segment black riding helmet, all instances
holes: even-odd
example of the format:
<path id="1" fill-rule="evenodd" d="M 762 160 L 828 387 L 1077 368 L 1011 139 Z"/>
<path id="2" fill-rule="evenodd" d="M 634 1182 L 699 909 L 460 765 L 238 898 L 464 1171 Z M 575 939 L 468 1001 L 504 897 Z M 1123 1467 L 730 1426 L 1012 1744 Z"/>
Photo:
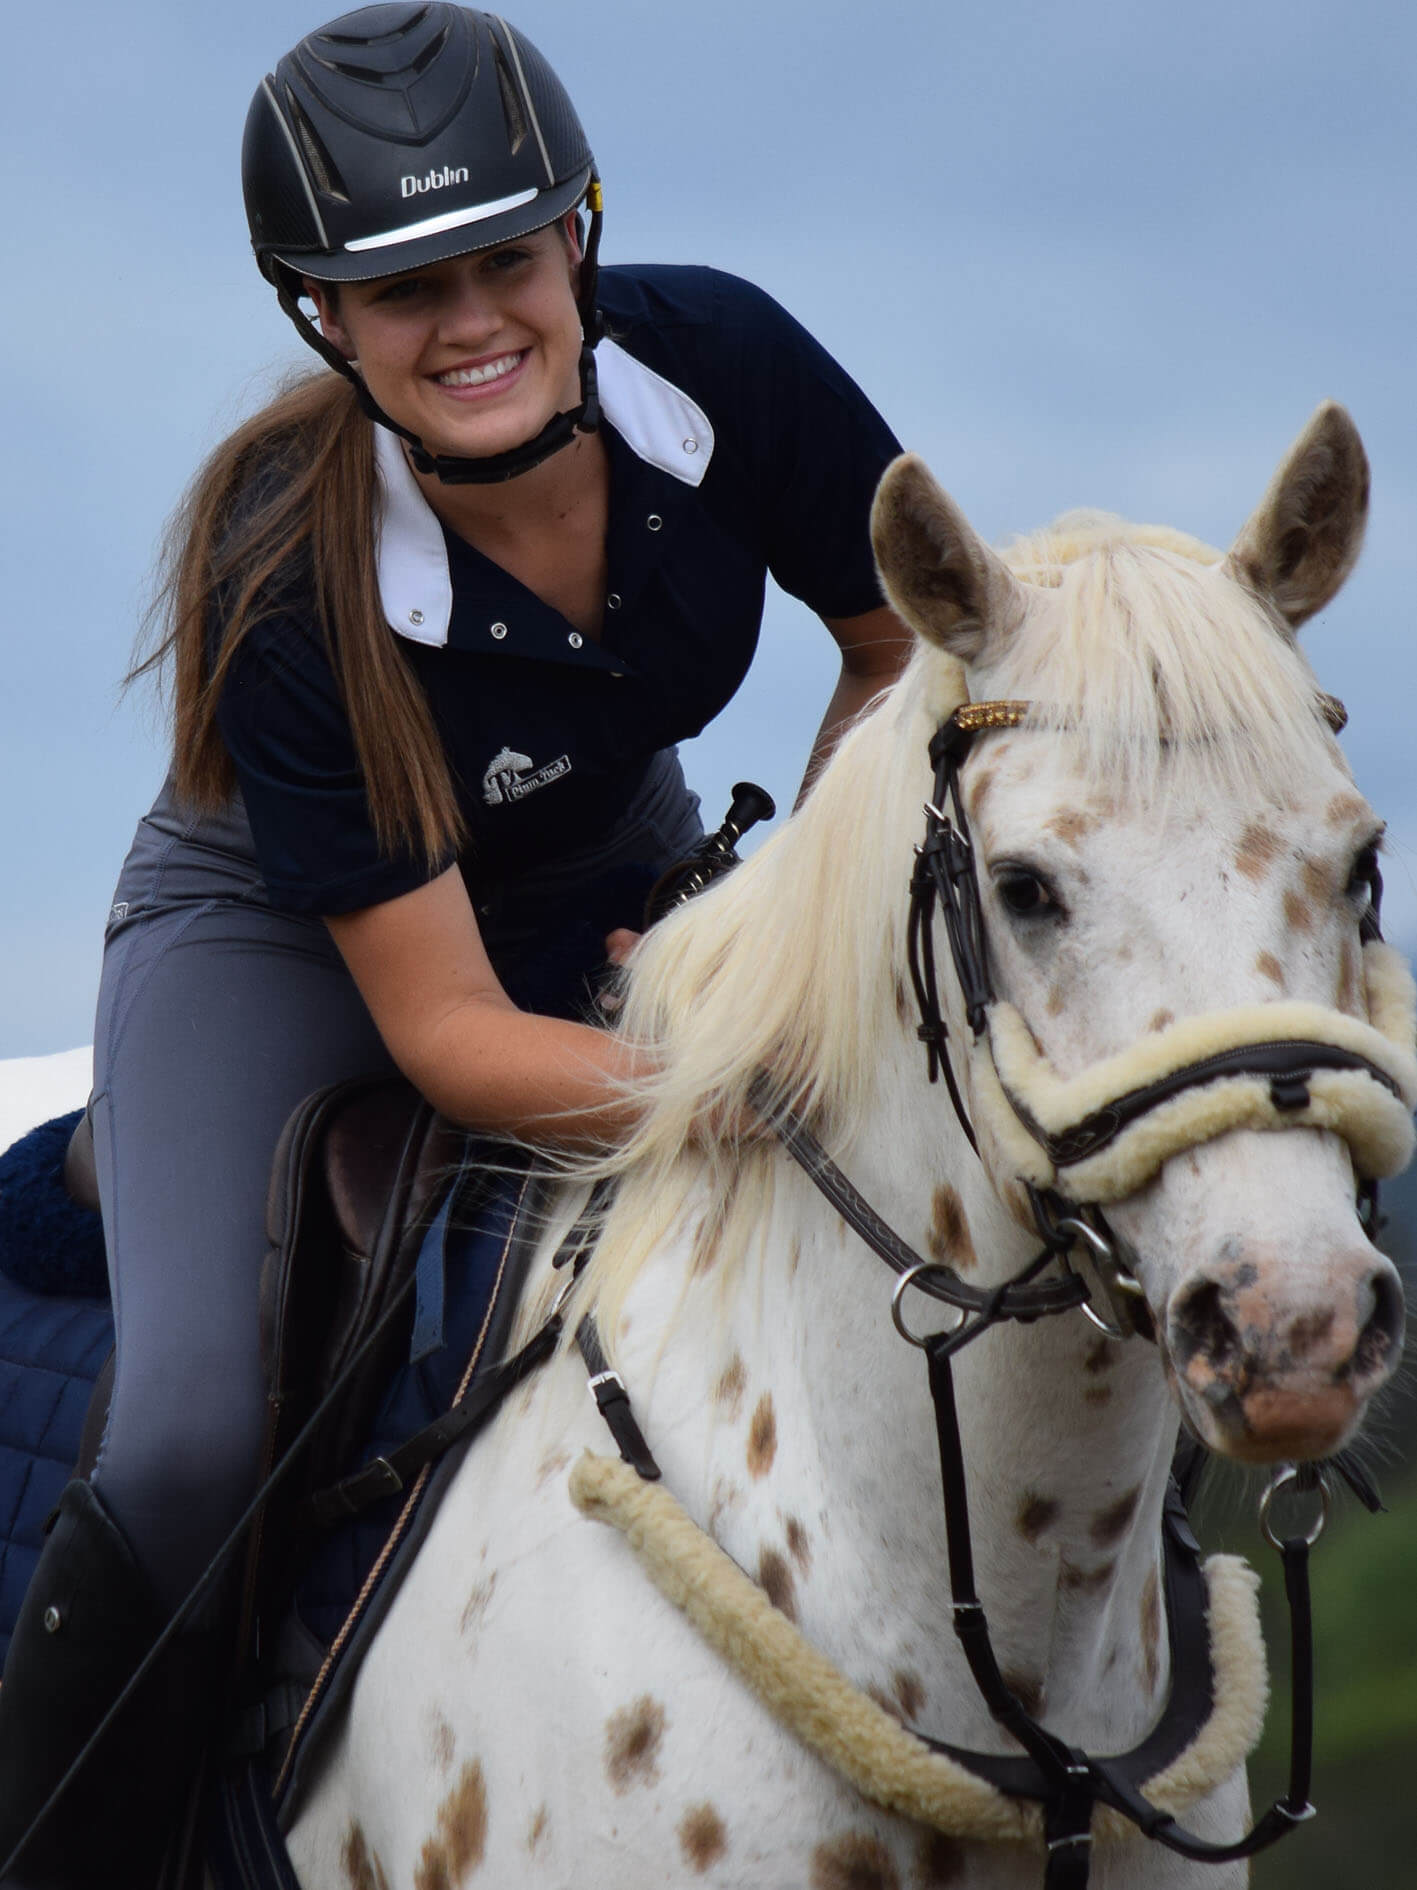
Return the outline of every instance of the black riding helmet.
<path id="1" fill-rule="evenodd" d="M 369 416 L 409 441 L 415 466 L 450 483 L 495 483 L 529 469 L 599 422 L 593 350 L 600 333 L 594 302 L 601 215 L 599 182 L 591 152 L 568 94 L 536 48 L 498 16 L 434 0 L 433 4 L 384 4 L 349 13 L 302 40 L 262 83 L 247 115 L 242 158 L 245 201 L 255 257 L 304 340 L 354 385 Z M 592 215 L 581 271 L 581 405 L 552 418 L 534 440 L 486 459 L 434 455 L 379 408 L 358 374 L 299 308 L 302 276 L 337 283 L 390 275 L 517 238 L 555 221 L 585 201 Z"/>

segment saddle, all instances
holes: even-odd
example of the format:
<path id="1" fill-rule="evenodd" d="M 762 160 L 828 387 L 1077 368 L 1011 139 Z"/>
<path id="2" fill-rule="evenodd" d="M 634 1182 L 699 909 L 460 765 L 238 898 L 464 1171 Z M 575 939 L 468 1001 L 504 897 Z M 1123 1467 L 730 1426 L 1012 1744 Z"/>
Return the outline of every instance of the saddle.
<path id="1" fill-rule="evenodd" d="M 454 1398 L 472 1352 L 488 1363 L 498 1360 L 514 1313 L 526 1243 L 517 1243 L 515 1267 L 507 1265 L 511 1200 L 526 1193 L 524 1158 L 502 1146 L 478 1141 L 439 1116 L 402 1078 L 381 1076 L 337 1084 L 306 1098 L 286 1124 L 272 1163 L 260 1300 L 267 1406 L 261 1482 L 338 1384 L 340 1390 L 251 1529 L 241 1572 L 241 1646 L 244 1653 L 271 1641 L 303 1571 L 319 1562 L 318 1598 L 305 1608 L 316 1642 L 332 1639 L 341 1609 L 357 1590 L 391 1505 L 360 1520 L 360 1540 L 330 1546 L 332 1514 L 315 1501 L 381 1444 L 442 1415 Z M 75 1301 L 59 1255 L 55 1283 L 2 1277 L 7 1371 L 45 1407 L 44 1464 L 48 1497 L 15 1549 L 11 1600 L 17 1605 L 40 1541 L 39 1521 L 69 1473 L 90 1474 L 103 1434 L 112 1388 L 111 1319 L 102 1299 Z M 25 1184 L 44 1204 L 63 1203 L 60 1183 L 99 1239 L 91 1125 L 85 1113 L 64 1145 L 64 1124 L 45 1125 L 41 1158 Z M 81 1347 L 73 1357 L 54 1355 L 50 1332 L 74 1330 L 82 1314 Z M 58 1406 L 47 1386 L 61 1368 L 68 1374 Z M 4 1439 L 16 1452 L 29 1443 L 27 1431 Z M 444 1300 L 447 1275 L 453 1278 L 452 1304 Z"/>

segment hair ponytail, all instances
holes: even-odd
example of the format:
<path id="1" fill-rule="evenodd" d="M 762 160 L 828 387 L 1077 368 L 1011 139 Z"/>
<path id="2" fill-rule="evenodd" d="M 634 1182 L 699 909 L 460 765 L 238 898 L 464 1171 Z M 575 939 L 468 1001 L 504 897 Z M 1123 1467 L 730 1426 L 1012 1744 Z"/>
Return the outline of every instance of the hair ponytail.
<path id="1" fill-rule="evenodd" d="M 163 627 L 156 649 L 133 667 L 126 681 L 170 667 L 175 785 L 179 798 L 199 812 L 213 811 L 232 796 L 236 777 L 215 718 L 224 682 L 242 640 L 257 623 L 279 611 L 282 586 L 302 562 L 312 578 L 314 605 L 348 715 L 378 843 L 385 851 L 412 850 L 435 864 L 465 837 L 446 759 L 423 692 L 383 617 L 377 583 L 374 524 L 375 472 L 372 429 L 348 383 L 329 371 L 303 377 L 220 445 L 202 469 L 168 529 L 152 618 Z M 219 613 L 220 636 L 211 641 L 208 628 Z"/>

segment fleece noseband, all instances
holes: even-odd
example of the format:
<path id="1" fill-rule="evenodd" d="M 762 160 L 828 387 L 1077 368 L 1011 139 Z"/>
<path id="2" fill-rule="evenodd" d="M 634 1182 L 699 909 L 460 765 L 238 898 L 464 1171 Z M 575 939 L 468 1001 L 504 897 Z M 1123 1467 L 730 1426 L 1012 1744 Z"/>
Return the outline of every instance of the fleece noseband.
<path id="1" fill-rule="evenodd" d="M 976 863 L 962 797 L 960 770 L 976 738 L 989 730 L 1019 727 L 1030 711 L 1026 701 L 963 703 L 941 724 L 929 747 L 936 780 L 910 894 L 909 959 L 932 1082 L 943 1069 L 960 1122 L 977 1150 L 982 1136 L 1005 1170 L 1033 1189 L 1078 1204 L 1103 1204 L 1123 1198 L 1148 1182 L 1170 1156 L 1235 1128 L 1319 1127 L 1341 1134 L 1365 1183 L 1400 1171 L 1412 1155 L 1417 1094 L 1413 982 L 1404 960 L 1381 941 L 1376 914 L 1381 885 L 1374 872 L 1374 900 L 1361 930 L 1369 1023 L 1323 1005 L 1295 1002 L 1251 1005 L 1189 1017 L 1070 1078 L 1060 1077 L 1039 1049 L 1021 1015 L 992 991 Z M 967 1055 L 974 1122 L 970 1121 L 949 1056 L 932 945 L 935 910 L 941 912 L 972 1038 Z M 1325 696 L 1319 703 L 1332 728 L 1343 726 L 1342 705 Z"/>

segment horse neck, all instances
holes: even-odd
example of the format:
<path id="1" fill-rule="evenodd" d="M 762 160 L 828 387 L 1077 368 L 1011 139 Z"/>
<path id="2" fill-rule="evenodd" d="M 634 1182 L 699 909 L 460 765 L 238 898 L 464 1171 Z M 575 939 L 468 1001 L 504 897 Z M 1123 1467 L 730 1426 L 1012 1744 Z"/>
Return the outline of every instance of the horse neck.
<path id="1" fill-rule="evenodd" d="M 726 1302 L 710 1271 L 687 1290 L 680 1317 L 696 1343 L 666 1371 L 653 1370 L 652 1317 L 636 1335 L 656 1383 L 650 1428 L 673 1435 L 664 1467 L 672 1489 L 817 1643 L 861 1684 L 913 1695 L 909 1677 L 950 1695 L 949 1719 L 927 1714 L 923 1723 L 946 1736 L 998 1744 L 952 1642 L 936 1426 L 922 1352 L 902 1342 L 889 1317 L 894 1278 L 784 1158 L 768 1220 Z M 1164 1667 L 1154 1589 L 1161 1501 L 1175 1428 L 1154 1354 L 1107 1341 L 1073 1312 L 1028 1328 L 998 1326 L 959 1356 L 956 1377 L 978 1583 L 1004 1669 L 1076 1739 L 1142 1730 Z M 877 1109 L 844 1158 L 854 1181 L 915 1250 L 985 1285 L 1014 1273 L 1037 1246 L 1006 1214 L 954 1120 L 942 1089 L 927 1089 L 912 1046 L 883 1080 Z M 943 1309 L 912 1293 L 905 1314 L 914 1328 L 939 1327 Z"/>

